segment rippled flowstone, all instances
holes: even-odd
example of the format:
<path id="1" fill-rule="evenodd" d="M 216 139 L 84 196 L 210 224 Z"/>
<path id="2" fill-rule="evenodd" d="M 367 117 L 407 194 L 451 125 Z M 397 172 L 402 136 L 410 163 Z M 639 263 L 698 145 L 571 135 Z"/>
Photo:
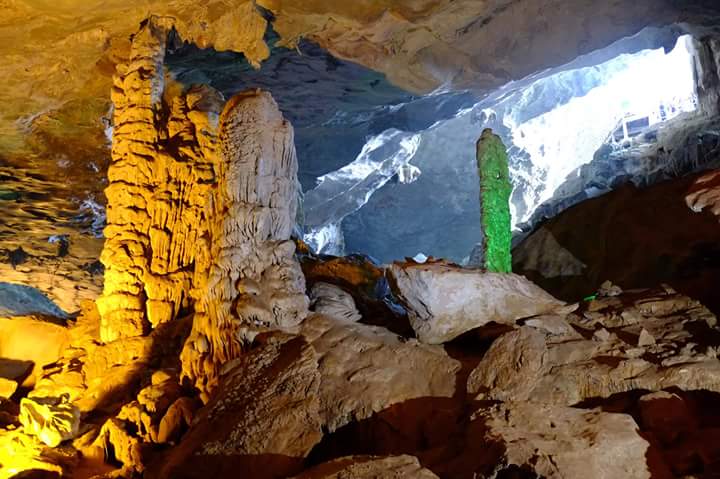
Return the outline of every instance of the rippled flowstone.
<path id="1" fill-rule="evenodd" d="M 465 269 L 440 262 L 423 264 L 405 263 L 396 263 L 388 269 L 398 296 L 408 310 L 410 322 L 420 341 L 432 344 L 440 344 L 449 341 L 466 332 L 492 322 L 513 325 L 520 319 L 551 312 L 563 308 L 565 304 L 556 299 L 523 277 L 512 274 L 491 273 L 473 269 Z"/>
<path id="2" fill-rule="evenodd" d="M 51 447 L 56 447 L 63 441 L 74 438 L 78 434 L 80 422 L 80 412 L 77 407 L 69 403 L 67 397 L 59 398 L 45 398 L 36 400 L 27 398 L 23 398 L 20 403 L 20 420 L 26 433 L 36 436 L 44 443 Z"/>
<path id="3" fill-rule="evenodd" d="M 638 389 L 652 391 L 675 387 L 685 390 L 702 389 L 720 392 L 720 361 L 717 356 L 720 335 L 715 316 L 699 303 L 668 289 L 624 293 L 617 296 L 600 297 L 586 304 L 581 311 L 568 315 L 548 315 L 528 320 L 524 326 L 505 334 L 495 341 L 484 357 L 468 378 L 468 391 L 480 399 L 532 401 L 550 404 L 573 405 L 590 398 L 606 398 L 614 394 Z"/>

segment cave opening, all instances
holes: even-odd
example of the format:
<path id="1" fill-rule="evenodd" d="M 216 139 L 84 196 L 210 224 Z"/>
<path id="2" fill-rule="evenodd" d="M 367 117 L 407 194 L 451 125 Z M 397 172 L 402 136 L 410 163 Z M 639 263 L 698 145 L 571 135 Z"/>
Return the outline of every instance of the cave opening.
<path id="1" fill-rule="evenodd" d="M 477 175 L 471 146 L 484 127 L 494 128 L 508 147 L 513 188 L 511 201 L 514 235 L 520 239 L 546 218 L 551 218 L 570 206 L 630 182 L 644 186 L 703 167 L 672 154 L 672 147 L 662 141 L 697 114 L 695 39 L 673 30 L 646 30 L 629 47 L 621 41 L 580 61 L 508 85 L 482 97 L 470 91 L 439 90 L 427 95 L 414 95 L 391 84 L 382 74 L 337 58 L 313 42 L 301 41 L 296 50 L 274 46 L 278 36 L 270 28 L 265 39 L 272 46 L 270 58 L 256 71 L 241 54 L 203 49 L 187 43 L 168 52 L 167 65 L 171 77 L 183 84 L 207 83 L 228 97 L 246 88 L 264 88 L 274 93 L 280 107 L 295 126 L 303 199 L 298 233 L 315 252 L 334 255 L 360 252 L 382 264 L 406 257 L 444 257 L 467 264 L 480 235 Z"/>
<path id="2" fill-rule="evenodd" d="M 513 192 L 511 204 L 515 234 L 519 239 L 545 219 L 553 217 L 569 206 L 610 191 L 625 182 L 645 186 L 708 166 L 702 158 L 687 158 L 671 137 L 697 115 L 697 94 L 695 86 L 693 40 L 688 35 L 673 38 L 672 48 L 644 48 L 634 53 L 624 53 L 598 64 L 556 72 L 511 90 L 491 95 L 422 131 L 406 133 L 399 142 L 398 133 L 387 135 L 387 141 L 376 138 L 365 146 L 369 149 L 391 148 L 384 156 L 398 155 L 403 161 L 395 176 L 373 192 L 355 199 L 352 213 L 327 219 L 325 224 L 312 224 L 310 243 L 330 253 L 363 252 L 385 263 L 406 257 L 443 257 L 467 263 L 471 251 L 480 236 L 477 175 L 472 145 L 482 129 L 490 127 L 500 134 L 509 150 Z M 336 174 L 347 176 L 352 170 L 347 167 Z"/>

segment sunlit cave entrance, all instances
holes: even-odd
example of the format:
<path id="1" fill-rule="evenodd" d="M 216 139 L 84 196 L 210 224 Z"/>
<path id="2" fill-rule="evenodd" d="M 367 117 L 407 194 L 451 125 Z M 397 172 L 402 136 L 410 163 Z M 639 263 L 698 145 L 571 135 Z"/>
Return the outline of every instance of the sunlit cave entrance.
<path id="1" fill-rule="evenodd" d="M 382 75 L 333 57 L 311 42 L 301 42 L 298 52 L 277 47 L 259 70 L 255 70 L 239 55 L 184 46 L 168 55 L 168 68 L 174 78 L 185 84 L 208 83 L 229 96 L 248 87 L 268 88 L 295 127 L 301 182 L 304 193 L 300 234 L 315 252 L 338 255 L 349 253 L 365 254 L 382 263 L 406 257 L 436 256 L 467 263 L 480 234 L 477 173 L 472 145 L 486 126 L 500 134 L 509 150 L 513 192 L 511 204 L 514 233 L 519 237 L 542 221 L 583 200 L 601 195 L 626 182 L 644 186 L 705 167 L 704 160 L 665 142 L 680 141 L 673 136 L 698 112 L 693 38 L 687 35 L 649 30 L 638 35 L 631 47 L 611 46 L 605 52 L 509 85 L 485 96 L 441 90 L 420 98 L 391 85 Z M 636 53 L 612 53 L 626 49 Z"/>
<path id="2" fill-rule="evenodd" d="M 389 129 L 368 139 L 361 153 L 350 164 L 318 178 L 316 187 L 305 192 L 306 241 L 319 251 L 332 254 L 365 253 L 383 262 L 417 255 L 443 257 L 466 262 L 480 234 L 477 173 L 472 145 L 482 129 L 489 126 L 499 133 L 509 148 L 511 175 L 514 188 L 511 205 L 515 233 L 522 233 L 573 204 L 600 195 L 623 183 L 647 185 L 704 167 L 702 160 L 675 145 L 665 145 L 671 135 L 697 113 L 692 37 L 681 36 L 667 49 L 645 49 L 633 54 L 623 54 L 599 64 L 555 73 L 485 98 L 458 110 L 452 118 L 438 120 L 424 130 Z"/>

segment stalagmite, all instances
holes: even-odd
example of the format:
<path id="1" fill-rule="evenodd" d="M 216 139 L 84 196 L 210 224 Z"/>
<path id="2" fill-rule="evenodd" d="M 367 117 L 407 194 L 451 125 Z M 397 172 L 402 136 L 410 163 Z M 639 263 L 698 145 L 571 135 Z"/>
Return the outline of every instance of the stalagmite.
<path id="1" fill-rule="evenodd" d="M 476 148 L 478 169 L 480 180 L 480 200 L 483 236 L 482 245 L 482 250 L 484 257 L 482 264 L 487 270 L 493 272 L 508 273 L 512 271 L 511 252 L 511 221 L 509 203 L 512 186 L 509 179 L 508 161 L 506 149 L 499 137 L 493 134 L 492 129 L 485 129 L 477 143 Z"/>
<path id="2" fill-rule="evenodd" d="M 250 342 L 256 333 L 265 328 L 283 328 L 299 324 L 307 314 L 308 300 L 305 294 L 305 279 L 294 255 L 295 246 L 290 237 L 295 220 L 298 194 L 297 166 L 292 127 L 283 117 L 270 94 L 259 91 L 250 91 L 235 96 L 227 104 L 220 118 L 220 134 L 219 161 L 216 172 L 218 185 L 208 200 L 209 230 L 207 247 L 198 253 L 194 287 L 201 293 L 197 301 L 192 333 L 185 346 L 182 356 L 184 374 L 194 379 L 197 387 L 206 394 L 215 385 L 220 367 L 240 353 L 244 342 Z"/>
<path id="3" fill-rule="evenodd" d="M 182 356 L 184 372 L 205 394 L 214 385 L 219 367 L 240 354 L 244 342 L 251 341 L 255 332 L 262 329 L 295 326 L 305 317 L 308 308 L 303 273 L 294 257 L 295 247 L 290 237 L 295 221 L 298 195 L 297 164 L 292 127 L 283 117 L 271 95 L 258 90 L 238 94 L 223 106 L 224 100 L 218 92 L 207 86 L 186 88 L 166 81 L 162 65 L 171 24 L 166 20 L 152 16 L 135 35 L 128 64 L 119 66 L 112 97 L 114 105 L 113 163 L 109 169 L 107 242 L 101 258 L 106 268 L 104 296 L 98 301 L 103 342 L 140 335 L 184 312 L 195 313 L 193 331 Z"/>
<path id="4" fill-rule="evenodd" d="M 217 116 L 224 101 L 219 93 L 208 87 L 194 87 L 173 97 L 170 88 L 165 88 L 163 64 L 169 28 L 162 19 L 151 17 L 134 37 L 129 62 L 119 66 L 112 94 L 114 107 L 113 160 L 108 173 L 110 183 L 105 193 L 108 199 L 106 241 L 101 259 L 106 268 L 104 292 L 97 304 L 102 317 L 101 336 L 104 341 L 144 334 L 152 327 L 172 319 L 188 304 L 196 252 L 204 236 L 207 222 L 204 218 L 205 199 L 215 179 L 214 171 Z"/>

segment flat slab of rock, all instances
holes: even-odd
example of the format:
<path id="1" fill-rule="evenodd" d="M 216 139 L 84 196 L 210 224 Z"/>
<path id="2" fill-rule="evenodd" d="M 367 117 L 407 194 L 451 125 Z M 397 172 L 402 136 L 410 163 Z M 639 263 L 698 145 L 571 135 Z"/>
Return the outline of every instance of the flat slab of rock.
<path id="1" fill-rule="evenodd" d="M 409 455 L 378 457 L 366 456 L 353 456 L 340 458 L 317 466 L 304 472 L 294 479 L 385 479 L 404 478 L 427 479 L 438 479 L 437 475 L 421 466 L 417 458 Z"/>
<path id="2" fill-rule="evenodd" d="M 418 264 L 410 263 L 396 263 L 389 268 L 396 293 L 407 309 L 412 327 L 420 340 L 429 344 L 443 344 L 466 332 L 492 322 L 513 325 L 519 319 L 549 313 L 566 305 L 522 276 L 511 274 L 490 273 L 475 269 L 466 269 L 443 263 Z"/>
<path id="3" fill-rule="evenodd" d="M 586 410 L 528 402 L 502 404 L 480 414 L 488 429 L 487 435 L 501 441 L 505 447 L 506 470 L 529 470 L 538 475 L 528 477 L 601 479 L 606 478 L 629 478 L 640 479 L 652 477 L 645 459 L 650 444 L 638 434 L 637 425 L 630 415 L 606 413 L 599 410 Z"/>

